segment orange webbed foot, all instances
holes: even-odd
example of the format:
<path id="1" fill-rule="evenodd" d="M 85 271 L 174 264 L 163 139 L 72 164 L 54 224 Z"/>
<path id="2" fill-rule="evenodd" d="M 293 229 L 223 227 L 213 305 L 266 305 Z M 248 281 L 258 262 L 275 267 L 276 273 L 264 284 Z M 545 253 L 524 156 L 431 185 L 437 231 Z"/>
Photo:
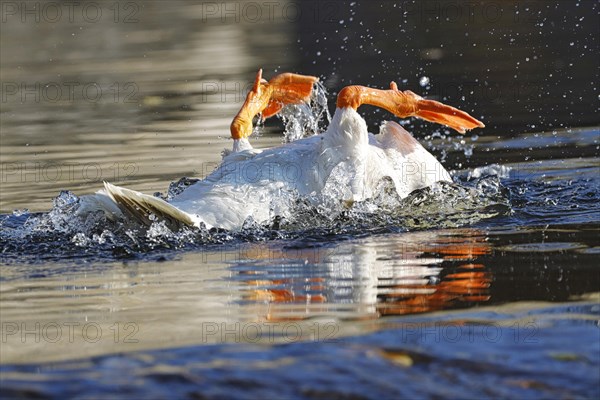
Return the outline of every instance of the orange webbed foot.
<path id="1" fill-rule="evenodd" d="M 252 120 L 255 115 L 261 113 L 263 118 L 268 118 L 276 114 L 287 104 L 297 104 L 308 101 L 311 95 L 314 83 L 318 81 L 317 77 L 288 73 L 280 74 L 274 77 L 268 82 L 262 78 L 262 68 L 257 73 L 252 90 L 248 94 L 242 107 L 232 122 L 231 127 L 231 134 L 233 139 L 239 139 L 248 137 L 252 132 Z"/>
<path id="2" fill-rule="evenodd" d="M 414 103 L 414 111 L 412 115 L 428 121 L 445 125 L 463 134 L 468 130 L 476 128 L 483 128 L 486 126 L 481 122 L 467 113 L 456 108 L 437 101 L 425 99 L 408 90 L 401 93 L 403 93 L 411 98 Z M 390 85 L 391 90 L 398 90 L 394 81 Z"/>
<path id="3" fill-rule="evenodd" d="M 287 104 L 297 104 L 309 101 L 314 83 L 318 81 L 318 77 L 301 75 L 290 73 L 283 73 L 272 78 L 269 83 L 273 91 L 270 101 L 266 108 L 261 112 L 264 119 L 268 118 L 276 114 Z"/>
<path id="4" fill-rule="evenodd" d="M 375 89 L 357 85 L 345 87 L 338 95 L 337 104 L 338 108 L 350 107 L 356 109 L 363 104 L 370 104 L 387 110 L 400 118 L 404 118 L 414 116 L 430 121 L 446 125 L 462 133 L 469 129 L 479 127 L 483 128 L 484 124 L 463 111 L 433 100 L 426 100 L 409 90 L 403 91 L 399 90 L 396 83 L 392 81 L 389 90 L 385 90 Z"/>

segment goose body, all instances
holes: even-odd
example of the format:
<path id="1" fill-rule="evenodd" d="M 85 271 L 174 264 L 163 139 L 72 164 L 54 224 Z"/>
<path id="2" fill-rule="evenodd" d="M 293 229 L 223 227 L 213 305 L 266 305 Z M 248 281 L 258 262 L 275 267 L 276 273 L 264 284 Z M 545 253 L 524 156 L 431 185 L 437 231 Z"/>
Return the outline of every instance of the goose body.
<path id="1" fill-rule="evenodd" d="M 379 135 L 374 135 L 368 132 L 366 123 L 356 110 L 360 104 L 353 103 L 356 96 L 365 98 L 365 92 L 339 93 L 336 111 L 328 127 L 323 133 L 264 150 L 254 149 L 248 140 L 253 115 L 261 111 L 269 116 L 277 112 L 284 104 L 306 100 L 306 84 L 312 85 L 317 78 L 298 76 L 302 86 L 290 89 L 302 94 L 291 95 L 275 86 L 283 79 L 278 76 L 268 83 L 262 80 L 259 72 L 254 89 L 232 124 L 233 150 L 225 154 L 221 164 L 206 178 L 195 183 L 168 201 L 106 183 L 104 189 L 82 202 L 79 213 L 99 208 L 111 216 L 132 216 L 147 223 L 151 214 L 178 224 L 221 228 L 238 231 L 249 218 L 260 224 L 267 223 L 276 216 L 286 217 L 293 202 L 302 197 L 317 203 L 326 187 L 332 187 L 339 196 L 339 201 L 349 203 L 370 198 L 383 178 L 390 178 L 398 195 L 403 198 L 416 189 L 427 187 L 438 181 L 452 181 L 449 173 L 414 137 L 395 122 L 386 122 L 381 125 Z M 442 122 L 463 131 L 483 124 L 469 116 L 470 120 L 463 116 L 468 114 L 437 102 L 425 101 L 445 106 Z M 261 85 L 270 90 L 257 107 L 257 98 L 262 98 Z M 431 111 L 424 111 L 424 119 L 437 120 Z M 456 112 L 462 113 L 458 122 L 449 120 L 447 115 L 456 116 Z M 421 98 L 409 92 L 408 101 L 421 101 Z M 393 83 L 391 93 L 396 103 L 398 90 Z M 389 103 L 375 104 L 390 110 Z M 377 89 L 368 89 L 368 95 L 373 95 Z M 284 81 L 294 83 L 295 76 Z M 398 115 L 398 108 L 392 111 Z"/>

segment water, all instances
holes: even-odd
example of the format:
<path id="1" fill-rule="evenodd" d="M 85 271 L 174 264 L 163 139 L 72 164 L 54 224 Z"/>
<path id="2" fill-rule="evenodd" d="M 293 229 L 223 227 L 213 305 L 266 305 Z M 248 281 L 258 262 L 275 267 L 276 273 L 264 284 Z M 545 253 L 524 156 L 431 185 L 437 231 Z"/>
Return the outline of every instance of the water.
<path id="1" fill-rule="evenodd" d="M 239 22 L 199 3 L 123 2 L 115 24 L 115 7 L 103 9 L 103 19 L 94 25 L 83 19 L 37 22 L 8 16 L 1 26 L 2 76 L 0 230 L 1 255 L 0 314 L 2 325 L 0 388 L 3 397 L 112 397 L 367 398 L 505 397 L 516 398 L 596 398 L 600 393 L 599 291 L 600 131 L 597 116 L 597 36 L 592 15 L 598 12 L 595 2 L 549 4 L 545 2 L 511 3 L 492 21 L 478 4 L 470 21 L 450 14 L 449 2 L 436 2 L 425 16 L 415 3 L 307 2 L 297 21 L 276 13 L 257 22 L 237 2 Z M 227 128 L 259 66 L 268 77 L 286 70 L 322 77 L 331 112 L 336 91 L 350 82 L 385 87 L 393 78 L 403 87 L 459 107 L 483 118 L 488 128 L 461 137 L 438 126 L 409 121 L 406 127 L 451 170 L 454 182 L 419 191 L 401 201 L 393 196 L 383 181 L 375 200 L 322 210 L 299 202 L 293 218 L 258 227 L 249 221 L 243 232 L 188 230 L 173 232 L 157 221 L 150 228 L 115 224 L 94 215 L 82 222 L 71 215 L 79 196 L 96 191 L 104 180 L 144 192 L 168 194 L 169 184 L 183 177 L 204 177 L 219 163 L 221 150 L 230 147 Z M 284 122 L 268 119 L 251 142 L 258 148 L 296 139 L 301 130 L 318 130 L 328 118 L 322 97 L 314 99 L 322 125 L 302 108 L 287 109 Z M 373 132 L 388 114 L 365 107 L 364 114 Z M 94 84 L 103 89 L 101 98 L 91 98 Z M 64 91 L 54 100 L 52 82 Z M 69 98 L 67 82 L 79 82 Z M 30 90 L 10 94 L 23 82 Z M 139 21 L 122 23 L 127 15 Z"/>

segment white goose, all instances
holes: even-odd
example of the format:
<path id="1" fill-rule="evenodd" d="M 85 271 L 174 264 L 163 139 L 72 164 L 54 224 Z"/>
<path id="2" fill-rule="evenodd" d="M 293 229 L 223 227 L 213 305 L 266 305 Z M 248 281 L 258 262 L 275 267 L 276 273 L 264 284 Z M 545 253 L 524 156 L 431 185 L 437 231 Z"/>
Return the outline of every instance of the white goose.
<path id="1" fill-rule="evenodd" d="M 337 108 L 330 124 L 324 133 L 264 150 L 253 149 L 247 137 L 252 133 L 252 118 L 261 112 L 264 119 L 276 114 L 286 104 L 295 104 L 309 100 L 316 77 L 285 73 L 265 82 L 259 69 L 252 89 L 231 125 L 233 149 L 224 156 L 221 165 L 207 177 L 190 186 L 168 202 L 155 197 L 105 183 L 105 188 L 94 195 L 83 197 L 77 214 L 101 209 L 111 218 L 129 216 L 149 224 L 152 215 L 176 225 L 215 227 L 238 231 L 249 217 L 259 224 L 269 222 L 275 215 L 286 216 L 292 201 L 300 196 L 309 197 L 315 201 L 336 169 L 344 169 L 344 181 L 335 183 L 346 197 L 339 200 L 352 202 L 369 198 L 382 178 L 390 177 L 400 198 L 405 197 L 414 190 L 429 186 L 438 181 L 451 181 L 451 177 L 441 164 L 396 122 L 386 122 L 381 126 L 379 135 L 370 134 L 363 119 L 355 110 L 362 104 L 371 104 L 385 109 L 402 118 L 413 116 L 447 125 L 461 133 L 484 124 L 462 111 L 435 101 L 424 99 L 410 91 L 399 91 L 396 84 L 392 82 L 388 91 L 359 86 L 349 86 L 342 89 L 337 98 Z"/>

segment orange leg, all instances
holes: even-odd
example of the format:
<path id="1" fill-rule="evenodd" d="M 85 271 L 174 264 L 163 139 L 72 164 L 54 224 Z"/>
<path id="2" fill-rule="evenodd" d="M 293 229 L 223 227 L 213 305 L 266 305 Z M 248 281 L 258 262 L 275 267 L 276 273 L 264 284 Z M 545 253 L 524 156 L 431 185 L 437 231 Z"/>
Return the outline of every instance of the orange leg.
<path id="1" fill-rule="evenodd" d="M 340 108 L 350 107 L 356 110 L 361 104 L 370 104 L 387 110 L 401 118 L 415 116 L 425 120 L 446 125 L 461 133 L 477 127 L 483 128 L 484 124 L 467 113 L 450 106 L 431 100 L 426 100 L 411 91 L 399 91 L 395 82 L 391 82 L 389 90 L 383 90 L 360 86 L 348 86 L 341 90 L 337 99 L 337 107 Z"/>
<path id="2" fill-rule="evenodd" d="M 313 84 L 319 79 L 312 76 L 307 76 L 289 73 L 284 73 L 276 76 L 268 82 L 262 78 L 262 68 L 256 76 L 253 88 L 248 94 L 242 107 L 238 113 L 234 118 L 230 127 L 231 134 L 233 139 L 247 138 L 252 132 L 252 119 L 261 112 L 264 119 L 277 114 L 285 104 L 296 104 L 307 101 L 311 96 Z"/>

